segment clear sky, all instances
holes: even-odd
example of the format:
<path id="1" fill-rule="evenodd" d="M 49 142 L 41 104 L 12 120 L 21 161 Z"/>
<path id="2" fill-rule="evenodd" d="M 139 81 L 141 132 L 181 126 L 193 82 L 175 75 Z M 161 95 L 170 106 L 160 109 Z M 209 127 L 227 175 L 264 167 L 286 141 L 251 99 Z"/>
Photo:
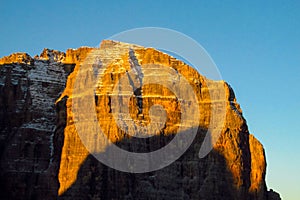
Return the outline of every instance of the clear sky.
<path id="1" fill-rule="evenodd" d="M 300 159 L 300 128 L 299 124 L 300 96 L 299 90 L 300 74 L 300 1 L 251 1 L 247 2 L 233 1 L 146 1 L 55 1 L 6 1 L 0 0 L 0 58 L 13 52 L 27 52 L 31 55 L 40 54 L 45 47 L 64 51 L 68 48 L 76 48 L 82 46 L 97 46 L 101 40 L 119 32 L 133 28 L 151 26 L 170 28 L 184 33 L 193 38 L 205 48 L 218 66 L 223 78 L 232 85 L 249 126 L 250 130 L 263 144 L 266 150 L 267 160 L 267 185 L 280 193 L 283 199 L 290 200 L 299 199 Z"/>

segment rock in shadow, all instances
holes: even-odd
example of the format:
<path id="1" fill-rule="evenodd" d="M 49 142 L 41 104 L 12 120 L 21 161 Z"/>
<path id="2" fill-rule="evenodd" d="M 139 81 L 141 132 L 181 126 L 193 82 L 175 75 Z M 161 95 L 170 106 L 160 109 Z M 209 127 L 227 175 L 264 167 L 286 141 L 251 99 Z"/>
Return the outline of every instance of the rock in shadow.
<path id="1" fill-rule="evenodd" d="M 165 168 L 156 171 L 145 173 L 127 173 L 118 171 L 106 166 L 98 161 L 94 156 L 90 155 L 88 157 L 82 165 L 77 175 L 77 181 L 58 199 L 150 199 L 208 199 L 221 199 L 225 200 L 240 199 L 241 195 L 250 199 L 250 194 L 243 194 L 234 186 L 232 174 L 228 171 L 225 158 L 218 152 L 214 150 L 203 159 L 198 159 L 198 153 L 205 134 L 207 130 L 199 128 L 198 133 L 193 143 L 185 153 L 177 160 Z M 151 137 L 151 142 L 145 142 L 146 139 L 140 139 L 140 144 L 144 144 L 140 149 L 144 152 L 151 147 L 148 146 L 164 143 L 160 140 L 168 141 L 175 136 L 173 135 L 166 136 L 160 135 Z M 118 142 L 118 146 L 128 150 L 131 141 L 129 139 Z"/>

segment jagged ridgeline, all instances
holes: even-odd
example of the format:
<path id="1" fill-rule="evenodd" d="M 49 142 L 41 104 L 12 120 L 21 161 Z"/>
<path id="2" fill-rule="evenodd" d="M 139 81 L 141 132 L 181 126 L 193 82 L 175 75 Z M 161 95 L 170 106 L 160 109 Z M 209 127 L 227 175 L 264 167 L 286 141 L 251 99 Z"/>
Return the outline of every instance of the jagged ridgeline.
<path id="1" fill-rule="evenodd" d="M 109 139 L 123 149 L 134 152 L 147 152 L 154 151 L 168 144 L 177 132 L 181 117 L 180 106 L 175 94 L 166 88 L 158 84 L 146 85 L 141 88 L 136 88 L 135 93 L 130 100 L 129 110 L 131 118 L 137 123 L 144 125 L 150 124 L 149 110 L 152 105 L 160 104 L 166 112 L 166 123 L 162 130 L 152 137 L 145 139 L 131 137 L 118 127 L 112 115 L 112 105 L 109 93 L 112 87 L 133 63 L 142 66 L 149 64 L 159 64 L 174 69 L 188 80 L 194 90 L 198 100 L 200 112 L 198 132 L 192 144 L 182 156 L 170 165 L 162 169 L 146 173 L 127 173 L 118 171 L 103 164 L 87 151 L 80 138 L 75 126 L 72 100 L 79 97 L 73 95 L 74 84 L 82 62 L 94 48 L 82 47 L 78 49 L 69 49 L 65 53 L 54 50 L 45 49 L 40 56 L 31 57 L 25 53 L 16 53 L 0 59 L 0 181 L 0 199 L 142 199 L 213 199 L 260 200 L 281 199 L 275 191 L 268 191 L 265 183 L 266 165 L 265 153 L 262 145 L 253 135 L 249 134 L 247 125 L 239 105 L 236 100 L 232 89 L 225 81 L 212 81 L 197 73 L 194 69 L 183 62 L 155 49 L 129 44 L 111 41 L 102 41 L 100 48 L 103 53 L 99 55 L 101 59 L 99 66 L 107 66 L 102 75 L 102 84 L 97 86 L 95 93 L 95 98 L 97 119 L 102 129 Z M 218 102 L 212 102 L 207 87 L 208 83 L 223 87 L 225 91 L 226 118 L 219 138 L 213 149 L 206 157 L 199 159 L 198 154 L 209 125 L 211 117 L 211 105 Z"/>

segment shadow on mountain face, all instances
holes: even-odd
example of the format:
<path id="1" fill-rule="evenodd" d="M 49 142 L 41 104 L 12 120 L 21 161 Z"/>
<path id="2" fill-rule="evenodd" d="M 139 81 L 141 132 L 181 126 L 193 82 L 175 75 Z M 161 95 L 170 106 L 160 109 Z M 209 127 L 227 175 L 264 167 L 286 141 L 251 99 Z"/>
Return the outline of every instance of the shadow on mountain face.
<path id="1" fill-rule="evenodd" d="M 199 128 L 198 133 L 193 143 L 183 155 L 177 160 L 165 168 L 156 171 L 145 173 L 127 173 L 115 170 L 106 166 L 100 162 L 93 156 L 89 155 L 81 167 L 78 173 L 76 182 L 64 193 L 58 199 L 173 199 L 231 199 L 244 199 L 247 195 L 250 200 L 250 195 L 242 188 L 238 189 L 234 186 L 232 173 L 228 171 L 226 161 L 221 154 L 214 150 L 209 153 L 204 159 L 198 159 L 198 153 L 205 134 L 207 130 Z M 168 136 L 153 136 L 152 141 L 170 140 L 174 135 Z M 117 145 L 125 149 L 130 146 L 130 138 L 119 142 Z M 142 149 L 148 149 L 146 144 Z M 245 186 L 247 189 L 249 186 Z"/>

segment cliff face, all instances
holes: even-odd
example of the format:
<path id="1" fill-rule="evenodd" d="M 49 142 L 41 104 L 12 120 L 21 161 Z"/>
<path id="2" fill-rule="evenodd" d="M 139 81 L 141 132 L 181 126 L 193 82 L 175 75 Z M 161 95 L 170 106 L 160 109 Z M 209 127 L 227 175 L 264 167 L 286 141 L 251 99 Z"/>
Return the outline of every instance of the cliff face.
<path id="1" fill-rule="evenodd" d="M 117 171 L 100 163 L 90 154 L 82 143 L 74 124 L 73 102 L 78 96 L 73 95 L 74 83 L 84 60 L 94 50 L 86 46 L 75 50 L 70 48 L 66 53 L 53 50 L 45 49 L 40 56 L 32 58 L 27 54 L 19 53 L 0 59 L 0 157 L 1 163 L 0 194 L 3 199 L 90 199 L 245 199 L 254 200 L 281 199 L 274 191 L 268 191 L 265 183 L 266 163 L 263 147 L 257 139 L 248 132 L 247 125 L 233 91 L 228 84 L 222 81 L 211 81 L 197 73 L 194 69 L 180 61 L 154 49 L 110 41 L 104 41 L 98 51 L 101 62 L 96 67 L 106 66 L 106 70 L 101 72 L 102 82 L 96 87 L 95 96 L 97 118 L 102 129 L 109 139 L 123 149 L 138 152 L 147 152 L 157 150 L 170 142 L 178 129 L 180 122 L 180 108 L 176 95 L 166 88 L 157 84 L 147 85 L 137 89 L 143 98 L 130 98 L 129 115 L 137 122 L 145 125 L 150 123 L 149 108 L 155 104 L 162 105 L 167 114 L 166 125 L 158 134 L 148 139 L 137 139 L 126 135 L 124 131 L 119 128 L 112 114 L 111 94 L 112 88 L 133 65 L 139 65 L 145 70 L 153 70 L 151 66 L 158 64 L 174 69 L 189 81 L 198 99 L 200 113 L 199 122 L 195 122 L 199 127 L 196 137 L 189 149 L 177 160 L 169 166 L 153 172 L 134 174 Z M 213 149 L 206 157 L 199 159 L 198 153 L 209 126 L 212 104 L 221 104 L 226 105 L 226 119 L 219 138 Z M 220 97 L 223 102 L 211 100 L 208 88 L 208 84 L 215 86 L 214 94 L 218 95 L 218 88 L 223 88 L 225 92 L 225 100 Z M 148 64 L 153 64 L 148 68 L 144 68 Z"/>

